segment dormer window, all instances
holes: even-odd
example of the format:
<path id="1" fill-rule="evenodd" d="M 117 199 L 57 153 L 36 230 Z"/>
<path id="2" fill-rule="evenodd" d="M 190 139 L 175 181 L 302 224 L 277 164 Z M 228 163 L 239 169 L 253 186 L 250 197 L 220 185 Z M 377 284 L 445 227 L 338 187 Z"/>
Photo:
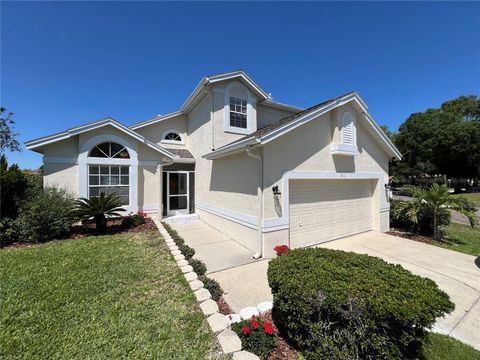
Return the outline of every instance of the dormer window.
<path id="1" fill-rule="evenodd" d="M 183 138 L 180 133 L 176 130 L 171 129 L 166 131 L 162 134 L 162 138 L 161 143 L 177 144 L 181 145 L 185 143 L 184 142 Z"/>
<path id="2" fill-rule="evenodd" d="M 256 100 L 245 85 L 237 81 L 232 81 L 223 89 L 217 87 L 215 91 L 223 93 L 224 97 L 224 131 L 229 133 L 238 134 L 250 134 L 256 130 L 256 113 L 255 108 L 256 104 Z"/>
<path id="3" fill-rule="evenodd" d="M 230 126 L 245 129 L 247 128 L 247 101 L 239 98 L 234 97 L 230 97 Z"/>

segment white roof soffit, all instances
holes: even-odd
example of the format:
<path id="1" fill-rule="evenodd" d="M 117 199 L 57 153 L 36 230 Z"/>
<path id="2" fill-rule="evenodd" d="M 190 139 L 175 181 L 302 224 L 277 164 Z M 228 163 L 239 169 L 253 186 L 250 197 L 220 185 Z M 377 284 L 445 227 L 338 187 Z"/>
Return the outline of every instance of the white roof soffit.
<path id="1" fill-rule="evenodd" d="M 173 118 L 179 116 L 183 114 L 180 110 L 175 112 L 169 113 L 164 115 L 160 115 L 154 118 L 138 123 L 129 126 L 130 129 L 135 130 L 155 123 Z"/>
<path id="2" fill-rule="evenodd" d="M 142 136 L 111 118 L 107 118 L 101 120 L 70 129 L 64 132 L 59 133 L 40 138 L 25 142 L 26 149 L 37 151 L 42 147 L 46 145 L 70 138 L 79 134 L 102 127 L 110 125 L 132 137 L 149 147 L 157 151 L 170 158 L 176 158 L 176 156 L 170 152 L 154 143 L 150 142 Z"/>
<path id="3" fill-rule="evenodd" d="M 315 109 L 284 125 L 279 127 L 264 135 L 256 137 L 250 137 L 223 147 L 219 149 L 202 156 L 207 159 L 213 159 L 227 155 L 238 151 L 248 146 L 256 144 L 264 145 L 290 131 L 332 110 L 349 102 L 353 101 L 359 106 L 372 130 L 372 131 L 383 144 L 385 151 L 398 160 L 401 160 L 401 154 L 385 133 L 381 129 L 370 114 L 368 113 L 366 104 L 356 92 L 352 92 L 334 101 L 328 103 L 321 107 Z"/>
<path id="4" fill-rule="evenodd" d="M 189 108 L 193 103 L 196 99 L 208 85 L 227 80 L 235 78 L 239 78 L 253 89 L 260 98 L 260 99 L 265 100 L 270 99 L 270 95 L 268 94 L 254 81 L 243 71 L 235 71 L 233 72 L 225 73 L 203 78 L 187 99 L 180 109 L 183 112 L 187 112 Z"/>

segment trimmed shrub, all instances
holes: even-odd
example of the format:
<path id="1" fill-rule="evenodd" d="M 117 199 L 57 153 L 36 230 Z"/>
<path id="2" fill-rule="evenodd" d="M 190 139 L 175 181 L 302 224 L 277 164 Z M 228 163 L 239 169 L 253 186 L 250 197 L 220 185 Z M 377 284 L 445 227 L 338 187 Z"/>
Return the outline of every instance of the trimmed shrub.
<path id="1" fill-rule="evenodd" d="M 164 222 L 162 222 L 163 225 L 169 234 L 172 238 L 176 245 L 180 248 L 186 242 L 178 235 L 177 231 L 173 229 L 170 225 Z"/>
<path id="2" fill-rule="evenodd" d="M 18 231 L 18 240 L 25 242 L 43 242 L 55 238 L 63 237 L 68 234 L 74 221 L 73 208 L 74 202 L 74 198 L 65 190 L 52 187 L 53 188 L 46 188 L 32 197 L 21 205 L 18 217 L 15 221 L 15 226 Z"/>
<path id="3" fill-rule="evenodd" d="M 18 241 L 17 230 L 15 225 L 15 221 L 7 217 L 0 220 L 0 248 L 10 245 L 15 242 Z"/>
<path id="4" fill-rule="evenodd" d="M 220 299 L 224 292 L 219 283 L 215 280 L 206 276 L 200 276 L 199 279 L 204 283 L 204 287 L 211 293 L 212 297 L 212 299 L 216 301 Z"/>
<path id="5" fill-rule="evenodd" d="M 194 256 L 195 252 L 195 250 L 187 245 L 183 243 L 184 244 L 177 245 L 181 253 L 184 255 L 185 259 L 189 260 L 190 259 Z"/>
<path id="6" fill-rule="evenodd" d="M 414 275 L 400 266 L 389 264 L 379 258 L 341 251 L 319 248 L 289 250 L 282 256 L 270 261 L 268 269 L 268 279 L 274 298 L 273 319 L 283 337 L 300 350 L 306 359 L 396 359 L 409 358 L 418 356 L 427 329 L 433 325 L 436 318 L 452 311 L 454 307 L 447 294 L 440 290 L 432 280 Z"/>
<path id="7" fill-rule="evenodd" d="M 400 215 L 395 215 L 395 208 L 405 201 L 399 200 L 391 200 L 390 217 L 390 221 L 391 227 L 404 230 L 426 236 L 432 236 L 434 232 L 433 225 L 433 212 L 427 208 L 422 209 L 418 215 L 418 224 L 415 223 L 404 214 Z M 439 226 L 446 226 L 450 224 L 451 220 L 451 212 L 447 209 L 442 209 L 438 218 Z"/>
<path id="8" fill-rule="evenodd" d="M 232 325 L 232 330 L 238 334 L 241 340 L 243 349 L 253 353 L 262 359 L 267 359 L 276 346 L 275 341 L 275 333 L 272 324 L 259 318 L 252 317 L 250 320 L 240 322 Z"/>
<path id="9" fill-rule="evenodd" d="M 189 262 L 189 263 L 192 267 L 194 272 L 196 273 L 200 276 L 205 274 L 207 270 L 206 265 L 201 261 L 197 259 L 193 259 L 193 258 L 187 261 Z"/>
<path id="10" fill-rule="evenodd" d="M 145 218 L 143 215 L 139 214 L 135 214 L 131 215 L 123 217 L 122 222 L 122 226 L 125 227 L 137 227 L 143 224 L 145 224 Z"/>

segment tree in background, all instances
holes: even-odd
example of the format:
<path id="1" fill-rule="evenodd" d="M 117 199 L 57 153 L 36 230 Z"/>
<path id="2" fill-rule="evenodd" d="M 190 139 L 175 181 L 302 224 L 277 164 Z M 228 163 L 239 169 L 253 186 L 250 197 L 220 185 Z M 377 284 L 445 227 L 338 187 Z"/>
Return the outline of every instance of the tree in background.
<path id="1" fill-rule="evenodd" d="M 443 103 L 439 109 L 429 109 L 424 112 L 414 113 L 400 126 L 399 131 L 390 136 L 403 155 L 402 162 L 392 164 L 392 173 L 398 178 L 406 178 L 410 184 L 415 184 L 418 179 L 426 175 L 432 176 L 445 175 L 450 178 L 480 178 L 480 99 L 476 96 L 463 96 Z"/>
<path id="2" fill-rule="evenodd" d="M 4 154 L 5 150 L 14 151 L 20 151 L 20 145 L 16 138 L 18 134 L 14 132 L 13 127 L 15 123 L 12 118 L 13 114 L 12 112 L 7 113 L 5 107 L 0 107 L 0 154 Z"/>

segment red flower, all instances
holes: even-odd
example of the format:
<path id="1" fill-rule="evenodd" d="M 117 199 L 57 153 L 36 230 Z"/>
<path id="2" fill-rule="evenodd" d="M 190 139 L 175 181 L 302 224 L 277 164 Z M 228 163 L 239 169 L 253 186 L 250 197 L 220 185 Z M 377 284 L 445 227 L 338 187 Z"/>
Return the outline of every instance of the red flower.
<path id="1" fill-rule="evenodd" d="M 250 332 L 250 328 L 246 326 L 243 326 L 242 329 L 241 329 L 244 336 L 248 335 Z"/>
<path id="2" fill-rule="evenodd" d="M 274 247 L 274 249 L 276 252 L 277 256 L 281 256 L 282 255 L 289 250 L 289 247 L 286 245 L 278 245 Z"/>
<path id="3" fill-rule="evenodd" d="M 256 320 L 253 320 L 251 323 L 251 325 L 253 329 L 257 329 L 259 324 Z"/>
<path id="4" fill-rule="evenodd" d="M 271 324 L 268 322 L 264 322 L 263 327 L 264 325 L 265 333 L 269 335 L 273 335 L 273 328 L 272 324 Z"/>

